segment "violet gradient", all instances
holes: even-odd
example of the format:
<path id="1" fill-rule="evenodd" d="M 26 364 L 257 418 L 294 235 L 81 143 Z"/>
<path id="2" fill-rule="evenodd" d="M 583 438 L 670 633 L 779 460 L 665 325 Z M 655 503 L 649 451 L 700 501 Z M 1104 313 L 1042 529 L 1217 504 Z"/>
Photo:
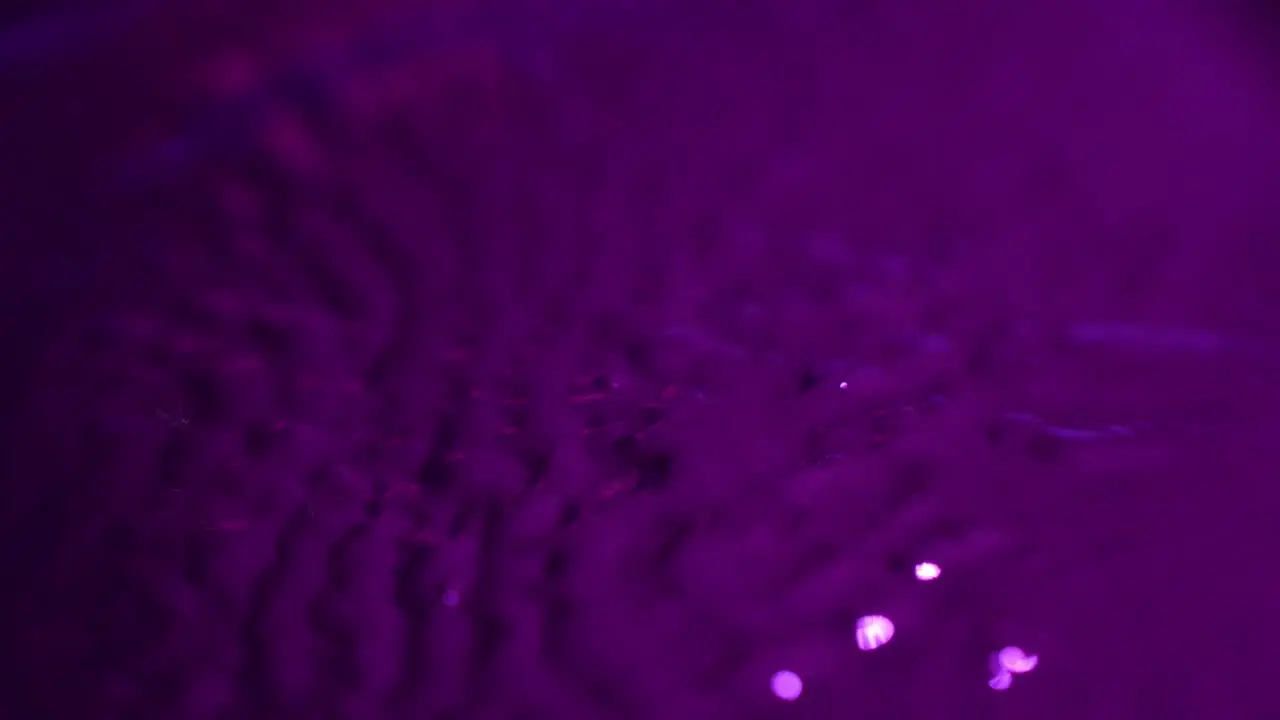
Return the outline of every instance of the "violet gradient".
<path id="1" fill-rule="evenodd" d="M 0 32 L 0 260 L 4 354 L 0 718 L 23 720 L 746 718 L 1280 718 L 1275 692 L 1277 492 L 1280 129 L 1273 27 L 1253 6 L 1196 7 L 1145 0 L 1067 3 L 622 3 L 592 5 L 380 2 L 171 7 L 141 2 L 93 17 L 71 10 Z M 1041 659 L 1005 693 L 987 687 L 990 653 L 1015 643 Z M 856 650 L 854 620 L 869 613 L 893 618 L 894 640 L 871 653 Z M 769 678 L 782 669 L 801 676 L 805 694 L 790 704 L 771 696 Z M 911 575 L 922 560 L 943 568 L 930 584 Z"/>

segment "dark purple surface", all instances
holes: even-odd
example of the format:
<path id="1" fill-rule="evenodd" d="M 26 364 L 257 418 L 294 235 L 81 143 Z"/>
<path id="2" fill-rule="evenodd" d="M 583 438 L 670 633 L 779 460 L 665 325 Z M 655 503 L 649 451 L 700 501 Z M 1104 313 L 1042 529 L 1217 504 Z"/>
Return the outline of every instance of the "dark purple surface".
<path id="1" fill-rule="evenodd" d="M 1137 4 L 1042 12 L 996 2 L 958 9 L 828 9 L 815 1 L 779 12 L 631 7 L 584 15 L 462 7 L 439 13 L 330 3 L 304 16 L 277 2 L 259 23 L 221 12 L 142 12 L 131 26 L 0 67 L 11 107 L 2 141 L 5 390 L 1 565 L 5 579 L 0 718 L 1135 718 L 1268 718 L 1280 716 L 1273 693 L 1276 404 L 1277 100 L 1259 41 L 1231 19 Z M 1040 665 L 1003 694 L 986 687 L 988 654 L 1012 643 L 1039 654 Z M 854 619 L 870 612 L 892 617 L 898 632 L 885 648 L 861 654 L 851 638 Z M 802 676 L 806 693 L 790 704 L 769 695 L 769 676 L 784 668 Z M 938 561 L 942 578 L 916 583 L 910 565 Z"/>

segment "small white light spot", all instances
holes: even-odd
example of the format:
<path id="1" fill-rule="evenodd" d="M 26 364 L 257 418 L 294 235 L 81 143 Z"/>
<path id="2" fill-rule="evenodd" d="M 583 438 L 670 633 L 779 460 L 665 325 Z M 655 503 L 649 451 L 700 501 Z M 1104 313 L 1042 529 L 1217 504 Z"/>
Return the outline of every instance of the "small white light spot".
<path id="1" fill-rule="evenodd" d="M 915 565 L 915 576 L 922 581 L 930 581 L 939 577 L 941 573 L 941 569 L 937 564 L 929 562 L 923 562 Z"/>
<path id="2" fill-rule="evenodd" d="M 794 672 L 783 670 L 774 674 L 771 680 L 771 688 L 775 695 L 784 701 L 793 701 L 801 695 L 803 688 L 803 683 L 800 677 Z"/>
<path id="3" fill-rule="evenodd" d="M 1012 674 L 1006 671 L 1002 671 L 990 679 L 988 683 L 993 690 L 1002 691 L 1009 689 L 1012 683 Z"/>
<path id="4" fill-rule="evenodd" d="M 859 618 L 855 625 L 855 637 L 858 647 L 864 651 L 870 651 L 882 646 L 891 640 L 895 631 L 893 623 L 886 617 L 878 615 L 870 615 Z"/>
<path id="5" fill-rule="evenodd" d="M 999 651 L 997 658 L 998 667 L 1003 671 L 1013 674 L 1020 674 L 1028 672 L 1035 668 L 1038 663 L 1038 656 L 1028 656 L 1021 648 L 1010 646 Z"/>
<path id="6" fill-rule="evenodd" d="M 847 390 L 848 386 L 848 382 L 841 382 L 838 387 L 842 390 Z"/>
<path id="7" fill-rule="evenodd" d="M 458 603 L 460 599 L 460 595 L 457 590 L 450 588 L 443 592 L 442 601 L 446 606 L 455 607 Z"/>

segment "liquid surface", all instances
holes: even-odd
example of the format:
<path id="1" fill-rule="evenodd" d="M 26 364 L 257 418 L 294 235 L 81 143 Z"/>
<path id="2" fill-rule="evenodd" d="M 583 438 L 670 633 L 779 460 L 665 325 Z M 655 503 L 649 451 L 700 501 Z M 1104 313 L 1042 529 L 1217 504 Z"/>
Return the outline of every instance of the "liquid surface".
<path id="1" fill-rule="evenodd" d="M 1269 717 L 1277 714 L 1265 662 L 1278 635 L 1266 551 L 1274 546 L 1277 331 L 1276 97 L 1233 23 L 1150 6 L 1078 5 L 1048 17 L 1015 4 L 838 12 L 821 4 L 715 14 L 694 4 L 502 22 L 503 14 L 462 4 L 428 12 L 326 5 L 292 20 L 283 3 L 255 21 L 210 11 L 194 19 L 145 14 L 128 36 L 104 33 L 92 48 L 4 70 L 15 130 L 6 137 L 5 345 L 11 349 L 2 567 L 14 587 L 1 710 L 14 717 L 175 718 L 996 718 Z M 892 619 L 891 643 L 859 653 L 856 620 L 876 613 Z M 999 675 L 991 656 L 1012 645 L 1037 659 L 1035 672 Z"/>

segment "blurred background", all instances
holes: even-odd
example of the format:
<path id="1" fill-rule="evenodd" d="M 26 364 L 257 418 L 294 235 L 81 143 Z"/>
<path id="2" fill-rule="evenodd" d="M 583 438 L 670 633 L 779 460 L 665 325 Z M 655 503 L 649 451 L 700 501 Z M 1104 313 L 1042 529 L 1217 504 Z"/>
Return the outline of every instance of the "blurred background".
<path id="1" fill-rule="evenodd" d="M 141 2 L 10 5 L 0 17 L 0 288 L 5 361 L 1 571 L 6 579 L 0 714 L 16 718 L 828 718 L 856 712 L 888 717 L 1272 717 L 1268 656 L 1277 631 L 1265 570 L 1274 541 L 1280 147 L 1275 15 L 1262 5 L 945 3 L 537 3 L 478 0 L 162 4 Z M 1042 662 L 1005 693 L 989 687 L 989 653 L 1020 643 Z M 851 633 L 857 617 L 888 615 L 897 633 L 885 648 L 860 652 Z M 786 669 L 805 681 L 798 699 L 772 696 L 769 678 Z M 937 561 L 943 574 L 926 585 L 910 569 Z"/>

